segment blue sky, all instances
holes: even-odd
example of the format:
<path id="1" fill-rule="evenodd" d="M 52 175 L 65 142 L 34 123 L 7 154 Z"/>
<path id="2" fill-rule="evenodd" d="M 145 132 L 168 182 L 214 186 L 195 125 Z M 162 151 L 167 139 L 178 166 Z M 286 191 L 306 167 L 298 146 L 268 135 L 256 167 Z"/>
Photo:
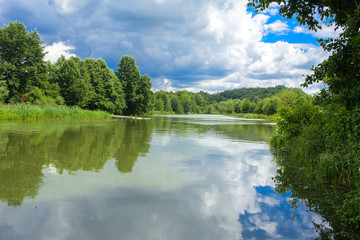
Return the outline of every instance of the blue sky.
<path id="1" fill-rule="evenodd" d="M 116 70 L 117 64 L 123 55 L 130 55 L 135 58 L 141 74 L 148 74 L 152 79 L 153 89 L 172 91 L 181 90 L 214 92 L 243 87 L 269 87 L 279 85 L 290 87 L 299 87 L 311 66 L 320 63 L 328 56 L 316 42 L 316 38 L 334 37 L 336 34 L 331 27 L 326 27 L 321 31 L 311 32 L 305 27 L 299 26 L 295 20 L 282 18 L 278 14 L 278 6 L 273 6 L 265 12 L 255 14 L 253 10 L 246 7 L 247 0 L 106 0 L 102 1 L 94 0 L 0 0 L 0 21 L 3 25 L 16 20 L 24 23 L 28 30 L 36 29 L 40 34 L 48 52 L 46 60 L 54 61 L 62 54 L 66 57 L 73 55 L 83 58 L 103 58 L 111 69 Z M 314 93 L 320 87 L 315 85 L 304 91 Z"/>

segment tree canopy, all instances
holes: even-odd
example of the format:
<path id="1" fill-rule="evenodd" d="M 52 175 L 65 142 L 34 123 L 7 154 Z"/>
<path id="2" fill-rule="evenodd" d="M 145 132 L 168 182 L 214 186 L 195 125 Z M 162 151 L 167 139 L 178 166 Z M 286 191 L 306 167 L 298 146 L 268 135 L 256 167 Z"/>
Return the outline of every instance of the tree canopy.
<path id="1" fill-rule="evenodd" d="M 20 98 L 34 87 L 42 88 L 47 79 L 47 74 L 44 60 L 43 60 L 45 53 L 40 36 L 36 30 L 29 33 L 23 23 L 15 21 L 15 22 L 9 24 L 0 29 L 0 88 L 7 88 L 7 91 L 2 91 L 3 96 L 1 97 L 7 102 L 18 102 Z M 28 96 L 23 96 L 23 100 L 26 101 Z"/>
<path id="2" fill-rule="evenodd" d="M 138 68 L 133 57 L 129 56 L 123 56 L 120 61 L 118 65 L 118 70 L 117 75 L 123 87 L 124 92 L 125 96 L 126 106 L 124 112 L 130 115 L 137 115 L 147 113 L 151 108 L 151 82 L 151 78 L 146 75 L 141 76 Z"/>

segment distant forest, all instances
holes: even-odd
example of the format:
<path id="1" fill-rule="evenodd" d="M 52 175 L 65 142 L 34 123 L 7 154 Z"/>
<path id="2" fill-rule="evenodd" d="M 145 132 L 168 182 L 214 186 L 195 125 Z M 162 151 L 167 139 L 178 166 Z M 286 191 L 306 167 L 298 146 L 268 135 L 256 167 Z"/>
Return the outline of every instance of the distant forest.
<path id="1" fill-rule="evenodd" d="M 152 105 L 153 105 L 153 111 L 181 113 L 219 113 L 223 114 L 242 113 L 252 113 L 268 115 L 274 115 L 283 106 L 291 106 L 300 99 L 306 99 L 310 97 L 298 88 L 288 88 L 284 86 L 275 86 L 277 87 L 261 88 L 242 88 L 211 94 L 201 91 L 197 93 L 194 93 L 186 91 L 168 92 L 162 91 L 155 92 Z"/>

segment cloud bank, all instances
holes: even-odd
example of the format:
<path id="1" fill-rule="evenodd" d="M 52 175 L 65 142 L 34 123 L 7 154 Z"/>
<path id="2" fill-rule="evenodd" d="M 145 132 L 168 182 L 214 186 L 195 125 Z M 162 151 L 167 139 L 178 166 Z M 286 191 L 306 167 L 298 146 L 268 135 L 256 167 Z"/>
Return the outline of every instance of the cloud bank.
<path id="1" fill-rule="evenodd" d="M 134 1 L 126 0 L 88 1 L 84 0 L 74 1 L 66 0 L 34 1 L 17 0 L 13 1 L 0 1 L 0 19 L 4 24 L 17 20 L 22 22 L 31 30 L 36 28 L 47 45 L 47 59 L 53 61 L 60 54 L 67 56 L 74 54 L 82 58 L 92 57 L 105 59 L 111 69 L 116 70 L 117 64 L 123 55 L 134 56 L 142 73 L 152 77 L 154 90 L 170 90 L 185 89 L 193 91 L 203 90 L 213 92 L 240 87 L 267 87 L 281 84 L 290 87 L 298 87 L 303 81 L 311 66 L 319 63 L 328 56 L 315 42 L 316 34 L 309 39 L 309 32 L 294 22 L 283 19 L 278 16 L 278 6 L 274 5 L 266 12 L 255 14 L 246 5 L 248 0 L 201 0 L 197 1 L 181 0 L 165 1 L 155 0 L 151 1 L 145 0 Z M 322 36 L 334 36 L 334 31 L 329 28 L 321 32 Z"/>

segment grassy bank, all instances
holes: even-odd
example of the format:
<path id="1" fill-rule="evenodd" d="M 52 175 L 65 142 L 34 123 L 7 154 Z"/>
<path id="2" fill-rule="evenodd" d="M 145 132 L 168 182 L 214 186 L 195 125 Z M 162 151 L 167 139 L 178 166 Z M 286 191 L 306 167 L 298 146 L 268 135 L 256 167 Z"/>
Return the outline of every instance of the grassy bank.
<path id="1" fill-rule="evenodd" d="M 101 119 L 110 118 L 112 114 L 102 111 L 96 111 L 84 110 L 78 107 L 56 106 L 42 106 L 27 104 L 10 104 L 8 105 L 0 105 L 0 120 L 26 120 L 49 119 Z"/>

